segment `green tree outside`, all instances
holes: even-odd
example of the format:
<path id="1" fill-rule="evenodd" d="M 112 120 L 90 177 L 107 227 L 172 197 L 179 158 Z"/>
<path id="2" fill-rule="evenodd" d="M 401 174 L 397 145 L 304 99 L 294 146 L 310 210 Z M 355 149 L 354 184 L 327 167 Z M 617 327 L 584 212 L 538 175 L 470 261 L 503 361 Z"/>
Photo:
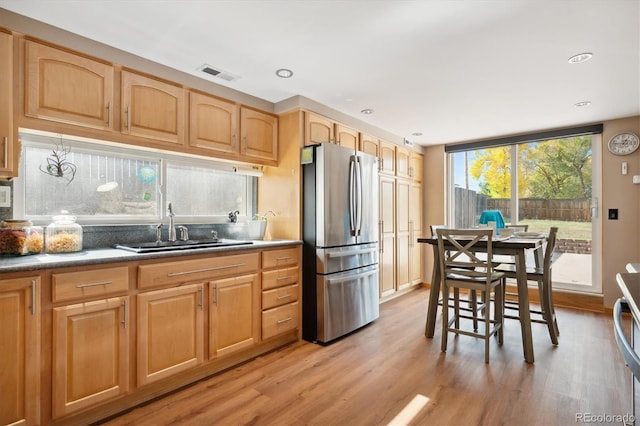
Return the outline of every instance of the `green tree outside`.
<path id="1" fill-rule="evenodd" d="M 591 136 L 581 136 L 570 138 L 549 140 L 544 142 L 534 142 L 518 146 L 518 198 L 543 198 L 550 199 L 573 198 L 590 198 L 592 189 L 591 183 L 592 163 Z M 493 198 L 511 198 L 511 147 L 497 147 L 478 151 L 468 170 L 472 177 L 479 181 L 480 193 Z"/>

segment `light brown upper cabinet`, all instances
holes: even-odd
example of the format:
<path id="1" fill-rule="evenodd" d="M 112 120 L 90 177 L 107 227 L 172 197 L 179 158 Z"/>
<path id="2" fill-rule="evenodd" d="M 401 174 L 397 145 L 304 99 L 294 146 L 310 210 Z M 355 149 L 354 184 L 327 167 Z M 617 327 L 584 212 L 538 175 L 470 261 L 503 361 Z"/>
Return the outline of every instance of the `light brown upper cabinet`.
<path id="1" fill-rule="evenodd" d="M 379 140 L 372 136 L 360 132 L 359 148 L 358 149 L 363 152 L 368 153 L 377 157 L 379 157 Z"/>
<path id="2" fill-rule="evenodd" d="M 358 144 L 359 136 L 359 132 L 356 130 L 338 123 L 336 123 L 335 126 L 336 143 L 339 145 L 356 150 L 359 148 Z"/>
<path id="3" fill-rule="evenodd" d="M 410 177 L 410 161 L 409 163 L 410 151 L 407 149 L 396 145 L 396 176 L 401 177 L 406 177 L 406 178 Z"/>
<path id="4" fill-rule="evenodd" d="M 241 107 L 240 114 L 241 154 L 247 157 L 263 160 L 271 161 L 277 164 L 278 156 L 278 117 L 257 111 L 249 108 Z"/>
<path id="5" fill-rule="evenodd" d="M 182 87 L 131 72 L 122 70 L 121 129 L 123 134 L 151 139 L 155 141 L 176 145 L 181 145 L 185 144 L 186 126 L 187 91 Z"/>
<path id="6" fill-rule="evenodd" d="M 220 152 L 237 154 L 239 150 L 238 136 L 239 130 L 239 109 L 238 105 L 222 99 L 191 91 L 190 95 L 189 122 L 189 145 L 194 147 L 203 148 Z"/>
<path id="7" fill-rule="evenodd" d="M 29 116 L 98 129 L 112 130 L 113 126 L 112 114 L 114 87 L 114 68 L 108 64 L 30 41 L 25 41 L 25 114 Z"/>
<path id="8" fill-rule="evenodd" d="M 422 182 L 423 166 L 423 155 L 415 152 L 411 152 L 409 159 L 409 172 L 411 177 L 413 181 L 418 182 Z"/>
<path id="9" fill-rule="evenodd" d="M 395 145 L 391 143 L 380 140 L 379 144 L 380 156 L 380 173 L 392 176 L 395 176 L 396 166 L 396 156 Z"/>
<path id="10" fill-rule="evenodd" d="M 304 144 L 305 146 L 323 143 L 335 143 L 334 125 L 334 121 L 323 116 L 309 112 L 305 112 L 305 140 Z"/>
<path id="11" fill-rule="evenodd" d="M 0 32 L 0 93 L 3 93 L 0 97 L 0 177 L 13 177 L 17 175 L 17 169 L 14 169 L 14 142 L 13 119 L 13 47 L 13 37 L 9 34 Z"/>

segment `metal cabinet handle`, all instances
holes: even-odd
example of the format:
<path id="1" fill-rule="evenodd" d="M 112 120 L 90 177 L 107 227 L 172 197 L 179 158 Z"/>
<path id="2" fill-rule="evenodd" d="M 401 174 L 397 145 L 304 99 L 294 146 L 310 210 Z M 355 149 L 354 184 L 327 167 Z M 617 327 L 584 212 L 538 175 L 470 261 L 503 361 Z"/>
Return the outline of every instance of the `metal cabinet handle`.
<path id="1" fill-rule="evenodd" d="M 217 305 L 218 301 L 218 284 L 214 285 L 214 297 L 213 304 Z"/>
<path id="2" fill-rule="evenodd" d="M 107 113 L 107 118 L 106 123 L 107 127 L 110 127 L 111 105 L 111 101 L 109 101 L 106 107 Z"/>
<path id="3" fill-rule="evenodd" d="M 293 258 L 290 256 L 283 256 L 285 257 L 280 257 L 276 258 L 276 261 L 289 260 Z"/>
<path id="4" fill-rule="evenodd" d="M 4 144 L 4 149 L 3 166 L 5 169 L 8 168 L 8 139 L 6 136 L 3 138 Z"/>
<path id="5" fill-rule="evenodd" d="M 126 109 L 126 125 L 127 131 L 130 131 L 130 109 L 128 106 Z"/>
<path id="6" fill-rule="evenodd" d="M 380 240 L 379 251 L 380 253 L 384 253 L 384 242 L 383 235 L 384 225 L 384 221 L 380 220 L 382 221 L 379 221 L 379 242 Z"/>
<path id="7" fill-rule="evenodd" d="M 248 143 L 247 136 L 245 136 L 243 137 L 244 147 L 244 152 L 246 155 L 248 148 Z"/>
<path id="8" fill-rule="evenodd" d="M 276 278 L 276 281 L 280 281 L 287 280 L 291 279 L 293 277 L 290 275 L 286 276 Z"/>
<path id="9" fill-rule="evenodd" d="M 292 316 L 281 320 L 277 320 L 276 323 L 277 324 L 279 325 L 280 324 L 288 322 L 293 320 Z"/>
<path id="10" fill-rule="evenodd" d="M 127 328 L 128 316 L 128 300 L 124 300 L 122 304 L 123 308 L 123 319 L 122 323 L 124 328 L 126 329 Z"/>
<path id="11" fill-rule="evenodd" d="M 217 267 L 206 268 L 195 270 L 188 271 L 184 271 L 169 273 L 168 272 L 167 277 L 171 277 L 184 275 L 197 273 L 214 271 L 244 266 L 246 264 L 244 263 L 236 263 L 238 264 L 234 264 Z"/>
<path id="12" fill-rule="evenodd" d="M 113 284 L 113 281 L 101 281 L 103 282 L 88 283 L 84 284 L 80 284 L 76 285 L 76 288 L 81 288 L 97 286 Z"/>
<path id="13" fill-rule="evenodd" d="M 32 316 L 36 314 L 36 280 L 31 280 L 31 312 Z"/>
<path id="14" fill-rule="evenodd" d="M 199 295 L 199 306 L 202 311 L 204 307 L 204 291 L 203 287 L 201 287 L 198 289 Z"/>
<path id="15" fill-rule="evenodd" d="M 284 295 L 278 296 L 277 299 L 278 300 L 289 298 L 292 296 L 290 294 L 286 294 Z"/>

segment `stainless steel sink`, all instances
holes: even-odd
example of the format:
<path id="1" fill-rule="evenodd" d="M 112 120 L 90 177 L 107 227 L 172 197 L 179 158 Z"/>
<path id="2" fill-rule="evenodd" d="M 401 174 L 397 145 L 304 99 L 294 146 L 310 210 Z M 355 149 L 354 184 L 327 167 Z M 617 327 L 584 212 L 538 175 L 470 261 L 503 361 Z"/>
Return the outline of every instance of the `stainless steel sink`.
<path id="1" fill-rule="evenodd" d="M 166 241 L 158 242 L 152 242 L 125 244 L 115 244 L 115 248 L 129 251 L 137 253 L 143 253 L 165 251 L 193 249 L 207 248 L 253 244 L 253 241 L 247 241 L 227 239 L 210 239 L 208 240 L 191 240 L 170 242 Z"/>

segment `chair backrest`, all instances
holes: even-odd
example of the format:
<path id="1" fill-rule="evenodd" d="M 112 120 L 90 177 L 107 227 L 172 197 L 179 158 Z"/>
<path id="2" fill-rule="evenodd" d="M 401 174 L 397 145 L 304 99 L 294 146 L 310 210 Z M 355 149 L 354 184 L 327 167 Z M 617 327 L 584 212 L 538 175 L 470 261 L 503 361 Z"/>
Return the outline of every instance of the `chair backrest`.
<path id="1" fill-rule="evenodd" d="M 430 230 L 432 238 L 433 237 L 437 237 L 436 230 L 446 228 L 446 225 L 430 225 Z"/>
<path id="2" fill-rule="evenodd" d="M 440 267 L 446 280 L 449 275 L 454 275 L 459 278 L 465 280 L 472 280 L 481 278 L 485 278 L 487 283 L 491 281 L 492 269 L 492 262 L 486 260 L 492 258 L 492 244 L 493 230 L 484 228 L 482 229 L 436 229 L 436 233 L 438 238 L 438 250 L 440 261 Z M 486 253 L 486 257 L 480 258 L 476 256 L 476 252 Z M 486 247 L 477 247 L 482 240 L 483 246 L 486 242 Z"/>
<path id="3" fill-rule="evenodd" d="M 552 259 L 553 253 L 556 243 L 558 227 L 551 227 L 549 233 L 547 240 L 547 243 L 545 248 L 544 257 L 543 263 L 544 273 L 549 273 L 552 263 Z"/>

